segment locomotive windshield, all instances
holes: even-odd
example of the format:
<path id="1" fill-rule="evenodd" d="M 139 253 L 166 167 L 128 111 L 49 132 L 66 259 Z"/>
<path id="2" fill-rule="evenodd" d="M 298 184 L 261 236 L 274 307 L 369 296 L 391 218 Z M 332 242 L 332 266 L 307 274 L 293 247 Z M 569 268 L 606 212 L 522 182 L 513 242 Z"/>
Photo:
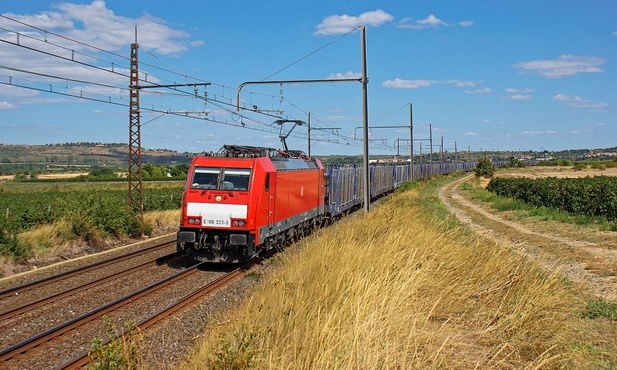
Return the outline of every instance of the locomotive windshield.
<path id="1" fill-rule="evenodd" d="M 248 191 L 251 169 L 228 168 L 210 167 L 195 167 L 191 182 L 191 188 L 196 189 L 211 189 Z"/>

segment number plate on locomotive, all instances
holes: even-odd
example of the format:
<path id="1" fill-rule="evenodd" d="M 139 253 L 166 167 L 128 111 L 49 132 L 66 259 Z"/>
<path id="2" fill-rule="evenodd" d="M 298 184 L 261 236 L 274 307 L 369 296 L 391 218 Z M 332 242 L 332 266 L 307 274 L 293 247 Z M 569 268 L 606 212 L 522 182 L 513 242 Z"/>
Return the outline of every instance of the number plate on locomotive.
<path id="1" fill-rule="evenodd" d="M 219 227 L 230 227 L 230 219 L 218 218 L 204 218 L 202 222 L 203 227 L 204 226 Z"/>

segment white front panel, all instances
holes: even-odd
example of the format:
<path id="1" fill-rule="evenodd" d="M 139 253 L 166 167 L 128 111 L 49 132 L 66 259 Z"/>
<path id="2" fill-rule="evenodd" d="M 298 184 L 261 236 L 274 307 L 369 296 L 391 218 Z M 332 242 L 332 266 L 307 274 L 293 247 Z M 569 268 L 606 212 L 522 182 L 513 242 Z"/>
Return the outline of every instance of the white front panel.
<path id="1" fill-rule="evenodd" d="M 230 218 L 246 219 L 247 215 L 247 205 L 224 204 L 208 203 L 187 203 L 187 216 L 202 216 L 202 226 L 218 227 L 227 228 L 231 226 Z"/>

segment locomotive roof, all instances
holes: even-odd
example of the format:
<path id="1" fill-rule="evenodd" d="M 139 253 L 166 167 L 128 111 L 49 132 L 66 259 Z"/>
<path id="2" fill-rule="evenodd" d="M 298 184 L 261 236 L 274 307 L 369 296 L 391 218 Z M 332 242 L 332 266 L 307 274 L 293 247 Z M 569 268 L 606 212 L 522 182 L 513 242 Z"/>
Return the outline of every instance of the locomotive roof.
<path id="1" fill-rule="evenodd" d="M 316 169 L 320 167 L 315 159 L 309 159 L 307 155 L 302 151 L 298 150 L 291 150 L 283 151 L 275 148 L 254 146 L 238 145 L 225 145 L 216 153 L 209 153 L 205 156 L 233 158 L 269 158 L 272 164 L 277 171 L 286 170 L 311 169 Z"/>
<path id="2" fill-rule="evenodd" d="M 277 171 L 280 170 L 286 170 L 309 169 L 315 169 L 319 168 L 317 165 L 316 161 L 312 160 L 306 160 L 295 158 L 271 158 L 272 163 Z"/>

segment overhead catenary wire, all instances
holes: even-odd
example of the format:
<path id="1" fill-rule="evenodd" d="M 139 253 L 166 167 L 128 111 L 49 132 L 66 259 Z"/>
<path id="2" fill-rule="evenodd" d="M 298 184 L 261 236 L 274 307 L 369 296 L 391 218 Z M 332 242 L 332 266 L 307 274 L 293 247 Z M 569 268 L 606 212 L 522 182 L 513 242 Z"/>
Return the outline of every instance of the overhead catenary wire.
<path id="1" fill-rule="evenodd" d="M 337 42 L 341 39 L 345 37 L 359 29 L 361 29 L 359 25 L 348 32 L 342 35 L 336 39 L 330 42 L 311 52 L 300 58 L 284 67 L 271 74 L 260 81 L 265 81 L 290 67 L 311 56 L 331 45 Z"/>
<path id="2" fill-rule="evenodd" d="M 5 43 L 67 62 L 73 63 L 105 73 L 111 73 L 123 78 L 129 79 L 128 57 L 72 38 L 43 29 L 4 15 L 0 15 L 3 18 L 42 33 L 46 36 L 42 38 L 16 30 L 0 27 L 0 29 L 10 34 L 15 34 L 16 39 L 13 43 L 7 39 L 0 39 Z M 1 84 L 74 98 L 115 105 L 128 107 L 127 97 L 123 95 L 129 88 L 100 82 L 61 76 L 2 65 L 0 68 L 17 73 L 64 81 L 68 83 L 77 83 L 119 90 L 120 96 L 98 94 L 78 88 L 74 92 L 70 92 L 68 86 L 59 86 L 36 81 L 29 81 L 20 77 L 8 76 L 8 82 L 0 81 Z M 175 93 L 161 90 L 148 92 L 161 96 L 196 99 L 210 104 L 233 117 L 237 115 L 242 124 L 232 123 L 223 119 L 207 116 L 211 113 L 204 109 L 198 113 L 204 117 L 194 116 L 195 112 L 182 114 L 177 109 L 165 108 L 161 105 L 157 107 L 151 104 L 144 111 L 185 117 L 202 119 L 210 122 L 268 132 L 276 132 L 271 130 L 268 122 L 258 120 L 245 115 L 238 115 L 231 109 L 234 105 L 231 99 L 223 100 L 217 99 L 217 95 L 211 96 L 197 96 L 196 92 L 189 92 L 178 89 L 171 88 Z M 163 61 L 152 52 L 146 51 L 149 55 L 161 62 L 166 63 L 172 70 L 149 63 L 139 63 L 153 69 L 181 77 L 183 79 L 193 81 L 205 81 L 198 78 L 190 76 Z M 53 36 L 66 41 L 118 58 L 120 62 L 115 61 L 73 49 L 55 42 L 48 36 Z M 355 29 L 308 54 L 268 76 L 267 79 L 298 63 L 355 31 Z M 176 82 L 172 79 L 146 72 L 140 75 L 140 82 L 156 86 L 158 81 Z M 30 39 L 45 46 L 45 50 L 21 42 L 20 37 Z M 283 116 L 255 110 L 253 114 L 274 118 L 283 118 Z M 331 134 L 345 140 L 349 145 L 349 137 L 336 132 Z M 223 89 L 223 97 L 225 89 L 235 89 L 224 85 L 213 83 L 212 84 Z M 26 85 L 18 80 L 31 84 L 49 85 L 49 88 Z M 300 133 L 290 135 L 302 139 L 308 135 Z M 259 96 L 276 97 L 270 94 L 253 93 Z M 94 61 L 106 64 L 106 66 L 97 65 L 88 61 Z M 285 98 L 286 102 L 296 107 L 292 102 Z M 250 127 L 247 123 L 250 123 L 256 127 Z M 57 48 L 55 52 L 50 46 Z M 65 51 L 69 55 L 62 55 Z M 283 98 L 281 93 L 281 103 Z"/>

